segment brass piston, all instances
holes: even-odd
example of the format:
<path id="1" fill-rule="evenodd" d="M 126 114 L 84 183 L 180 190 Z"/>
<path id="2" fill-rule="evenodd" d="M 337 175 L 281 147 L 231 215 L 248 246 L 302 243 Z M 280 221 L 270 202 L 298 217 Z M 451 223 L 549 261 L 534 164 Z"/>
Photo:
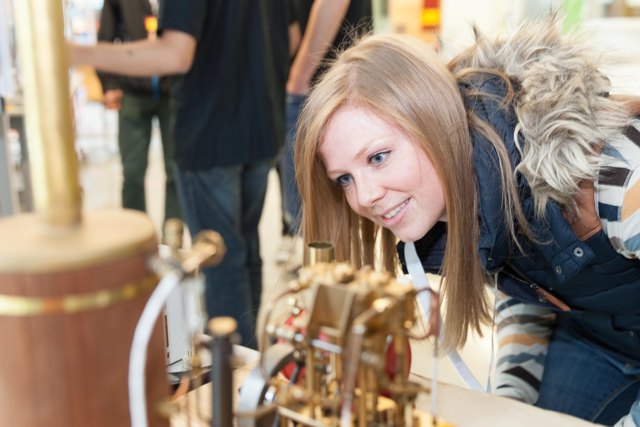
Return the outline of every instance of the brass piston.
<path id="1" fill-rule="evenodd" d="M 318 263 L 326 263 L 330 262 L 334 260 L 334 247 L 331 242 L 321 241 L 314 241 L 307 244 L 305 256 L 305 265 L 314 265 Z"/>

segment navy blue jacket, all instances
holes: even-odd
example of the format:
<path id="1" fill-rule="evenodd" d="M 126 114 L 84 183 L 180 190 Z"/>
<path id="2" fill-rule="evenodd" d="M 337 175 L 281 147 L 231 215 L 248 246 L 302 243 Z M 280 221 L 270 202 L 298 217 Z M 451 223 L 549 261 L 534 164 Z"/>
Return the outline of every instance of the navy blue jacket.
<path id="1" fill-rule="evenodd" d="M 540 244 L 522 238 L 523 253 L 513 244 L 503 220 L 500 193 L 501 184 L 497 156 L 489 141 L 480 134 L 472 131 L 472 137 L 479 196 L 478 216 L 480 223 L 479 253 L 484 270 L 491 274 L 498 274 L 498 284 L 502 291 L 521 301 L 546 306 L 558 312 L 558 326 L 567 329 L 624 360 L 633 363 L 640 363 L 640 262 L 626 258 L 615 252 L 603 230 L 584 242 L 580 240 L 564 217 L 559 204 L 549 201 L 543 220 L 536 220 L 530 190 L 524 178 L 519 176 L 517 183 L 525 215 Z M 465 106 L 493 126 L 505 143 L 513 167 L 517 164 L 520 157 L 514 142 L 515 111 L 500 108 L 498 101 L 489 97 L 465 96 L 466 87 L 461 86 Z M 426 271 L 438 274 L 442 264 L 446 240 L 446 223 L 439 223 L 414 245 Z M 489 78 L 480 85 L 481 92 L 500 95 L 505 91 L 497 78 Z M 568 305 L 571 311 L 563 311 L 536 292 L 536 288 L 542 288 Z M 403 243 L 398 247 L 403 266 Z"/>

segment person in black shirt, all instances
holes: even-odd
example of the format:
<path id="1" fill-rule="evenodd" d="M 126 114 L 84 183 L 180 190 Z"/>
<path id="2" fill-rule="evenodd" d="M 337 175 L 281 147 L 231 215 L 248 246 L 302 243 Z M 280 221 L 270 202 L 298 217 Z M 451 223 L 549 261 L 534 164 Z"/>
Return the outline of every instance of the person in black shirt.
<path id="1" fill-rule="evenodd" d="M 242 345 L 257 347 L 255 334 L 256 316 L 261 301 L 262 277 L 258 224 L 262 211 L 267 185 L 267 176 L 284 137 L 284 115 L 285 87 L 289 63 L 288 27 L 290 23 L 285 0 L 166 0 L 161 4 L 158 37 L 154 40 L 137 41 L 120 45 L 102 44 L 91 46 L 71 45 L 71 56 L 73 64 L 89 64 L 101 70 L 137 76 L 184 74 L 183 79 L 176 92 L 175 155 L 177 181 L 185 219 L 192 236 L 204 229 L 211 229 L 221 233 L 227 247 L 227 254 L 218 266 L 204 269 L 206 280 L 206 304 L 209 316 L 230 316 L 236 318 Z"/>
<path id="2" fill-rule="evenodd" d="M 123 172 L 122 207 L 146 212 L 145 191 L 145 176 L 147 168 L 149 147 L 151 140 L 153 117 L 158 118 L 162 139 L 166 180 L 164 215 L 166 219 L 181 217 L 172 163 L 173 139 L 173 128 L 175 108 L 171 92 L 173 79 L 169 77 L 136 78 L 102 72 L 98 72 L 104 93 L 104 103 L 107 108 L 118 110 L 118 142 Z M 102 9 L 97 40 L 112 43 L 120 43 L 156 37 L 157 19 L 149 0 L 105 0 Z"/>

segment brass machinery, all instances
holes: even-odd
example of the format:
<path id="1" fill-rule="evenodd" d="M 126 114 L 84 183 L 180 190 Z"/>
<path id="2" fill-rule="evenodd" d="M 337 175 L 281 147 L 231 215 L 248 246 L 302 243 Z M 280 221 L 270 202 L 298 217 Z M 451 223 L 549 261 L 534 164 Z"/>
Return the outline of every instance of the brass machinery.
<path id="1" fill-rule="evenodd" d="M 435 425 L 429 415 L 416 411 L 416 400 L 419 393 L 430 392 L 429 387 L 410 380 L 410 338 L 426 338 L 430 333 L 415 337 L 417 318 L 416 294 L 429 289 L 416 289 L 410 284 L 401 283 L 390 275 L 365 268 L 357 271 L 348 263 L 326 262 L 326 256 L 323 261 L 302 268 L 297 278 L 289 283 L 288 289 L 276 298 L 266 310 L 259 362 L 242 384 L 237 407 L 237 425 L 241 427 L 284 425 L 329 426 L 386 426 Z M 286 322 L 271 322 L 271 314 L 277 304 L 286 299 L 289 304 L 289 316 Z"/>

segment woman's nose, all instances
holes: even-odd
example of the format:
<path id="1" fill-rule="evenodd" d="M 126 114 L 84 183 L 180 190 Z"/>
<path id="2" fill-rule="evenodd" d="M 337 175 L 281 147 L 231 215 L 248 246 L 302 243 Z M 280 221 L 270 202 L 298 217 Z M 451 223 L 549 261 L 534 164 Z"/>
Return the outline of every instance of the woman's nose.
<path id="1" fill-rule="evenodd" d="M 358 189 L 358 196 L 359 202 L 362 207 L 369 208 L 373 207 L 384 195 L 384 188 L 374 180 L 366 177 L 360 181 L 361 183 Z"/>

